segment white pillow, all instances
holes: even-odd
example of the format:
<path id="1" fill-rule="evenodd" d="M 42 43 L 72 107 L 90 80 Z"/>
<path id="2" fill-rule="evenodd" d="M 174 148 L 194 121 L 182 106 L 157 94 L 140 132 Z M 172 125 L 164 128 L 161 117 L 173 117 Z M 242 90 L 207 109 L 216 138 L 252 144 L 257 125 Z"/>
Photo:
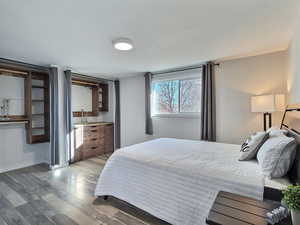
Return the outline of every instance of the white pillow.
<path id="1" fill-rule="evenodd" d="M 257 159 L 264 175 L 271 179 L 274 178 L 279 178 L 283 176 L 288 172 L 294 161 L 296 152 L 296 142 L 294 138 L 283 135 L 276 135 L 274 136 L 270 136 L 268 140 L 262 145 L 257 155 Z"/>
<path id="2" fill-rule="evenodd" d="M 289 132 L 286 130 L 284 130 L 277 127 L 272 127 L 270 128 L 265 132 L 269 133 L 269 136 L 274 136 L 285 135 Z"/>

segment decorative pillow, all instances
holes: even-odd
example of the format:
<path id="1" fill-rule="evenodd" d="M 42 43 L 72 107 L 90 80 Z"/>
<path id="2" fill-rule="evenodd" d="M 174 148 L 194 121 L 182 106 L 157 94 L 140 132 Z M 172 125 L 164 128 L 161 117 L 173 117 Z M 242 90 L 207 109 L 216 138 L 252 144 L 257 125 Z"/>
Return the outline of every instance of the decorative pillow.
<path id="1" fill-rule="evenodd" d="M 292 165 L 295 158 L 296 150 L 296 141 L 294 138 L 283 135 L 277 136 L 270 136 L 268 140 L 263 144 L 258 152 L 257 157 L 260 166 L 264 175 L 271 179 L 274 178 L 279 178 L 284 176 L 289 170 Z"/>
<path id="2" fill-rule="evenodd" d="M 270 128 L 265 132 L 269 133 L 269 136 L 274 136 L 285 135 L 289 132 L 286 130 L 284 130 L 277 127 L 272 127 Z"/>
<path id="3" fill-rule="evenodd" d="M 245 161 L 250 160 L 256 157 L 256 155 L 259 149 L 266 140 L 268 139 L 269 135 L 268 133 L 264 132 L 257 132 L 250 136 L 246 141 L 241 147 L 241 154 L 239 160 L 241 161 Z"/>

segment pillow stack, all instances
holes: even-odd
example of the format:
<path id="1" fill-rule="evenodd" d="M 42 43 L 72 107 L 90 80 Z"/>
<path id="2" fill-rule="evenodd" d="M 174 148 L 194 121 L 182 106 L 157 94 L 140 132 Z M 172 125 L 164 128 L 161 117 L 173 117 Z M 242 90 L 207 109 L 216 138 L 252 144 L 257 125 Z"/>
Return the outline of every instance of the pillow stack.
<path id="1" fill-rule="evenodd" d="M 259 132 L 251 136 L 247 144 L 243 144 L 241 150 L 242 154 L 239 160 L 249 160 L 253 159 L 257 154 L 257 159 L 260 166 L 264 175 L 270 179 L 275 178 L 279 178 L 285 176 L 290 169 L 293 164 L 295 158 L 296 152 L 296 148 L 297 144 L 295 139 L 287 136 L 287 131 L 276 128 L 271 128 L 266 132 Z"/>
<path id="2" fill-rule="evenodd" d="M 269 135 L 269 139 L 262 145 L 257 155 L 258 162 L 261 167 L 263 174 L 270 179 L 275 178 L 279 178 L 285 176 L 291 167 L 294 161 L 296 153 L 296 146 L 297 144 L 295 139 L 291 137 L 286 137 L 287 131 L 276 129 L 270 129 L 268 131 Z"/>
<path id="3" fill-rule="evenodd" d="M 250 136 L 241 147 L 241 154 L 239 160 L 242 161 L 246 161 L 251 160 L 256 157 L 258 151 L 265 141 L 268 139 L 269 135 L 267 132 L 257 132 Z"/>

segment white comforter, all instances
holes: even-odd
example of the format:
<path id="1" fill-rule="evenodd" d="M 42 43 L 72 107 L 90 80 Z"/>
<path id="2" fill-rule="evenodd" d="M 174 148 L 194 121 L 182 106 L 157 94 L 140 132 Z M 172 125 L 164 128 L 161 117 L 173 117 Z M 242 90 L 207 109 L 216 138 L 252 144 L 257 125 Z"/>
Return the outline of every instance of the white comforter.
<path id="1" fill-rule="evenodd" d="M 174 225 L 200 225 L 205 224 L 205 219 L 208 213 L 218 191 L 222 190 L 253 197 L 257 199 L 263 199 L 263 194 L 264 184 L 263 177 L 256 162 L 238 162 L 240 146 L 236 145 L 165 138 L 164 138 L 150 141 L 123 148 L 117 151 L 111 156 L 103 170 L 98 181 L 95 192 L 96 196 L 110 195 L 125 201 L 161 219 Z"/>

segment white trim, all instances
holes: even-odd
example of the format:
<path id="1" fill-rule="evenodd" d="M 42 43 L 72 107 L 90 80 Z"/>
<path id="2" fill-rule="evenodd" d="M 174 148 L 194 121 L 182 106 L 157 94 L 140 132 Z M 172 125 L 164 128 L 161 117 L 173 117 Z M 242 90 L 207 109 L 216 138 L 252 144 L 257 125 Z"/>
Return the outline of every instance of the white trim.
<path id="1" fill-rule="evenodd" d="M 154 75 L 152 79 L 152 82 L 160 81 L 177 80 L 195 79 L 201 79 L 202 74 L 201 71 L 203 69 L 199 68 L 197 69 L 193 69 L 188 71 L 184 71 L 176 72 L 168 74 Z"/>
<path id="2" fill-rule="evenodd" d="M 154 114 L 150 117 L 155 118 L 186 118 L 190 119 L 195 118 L 200 118 L 200 113 L 163 113 L 159 114 Z"/>

